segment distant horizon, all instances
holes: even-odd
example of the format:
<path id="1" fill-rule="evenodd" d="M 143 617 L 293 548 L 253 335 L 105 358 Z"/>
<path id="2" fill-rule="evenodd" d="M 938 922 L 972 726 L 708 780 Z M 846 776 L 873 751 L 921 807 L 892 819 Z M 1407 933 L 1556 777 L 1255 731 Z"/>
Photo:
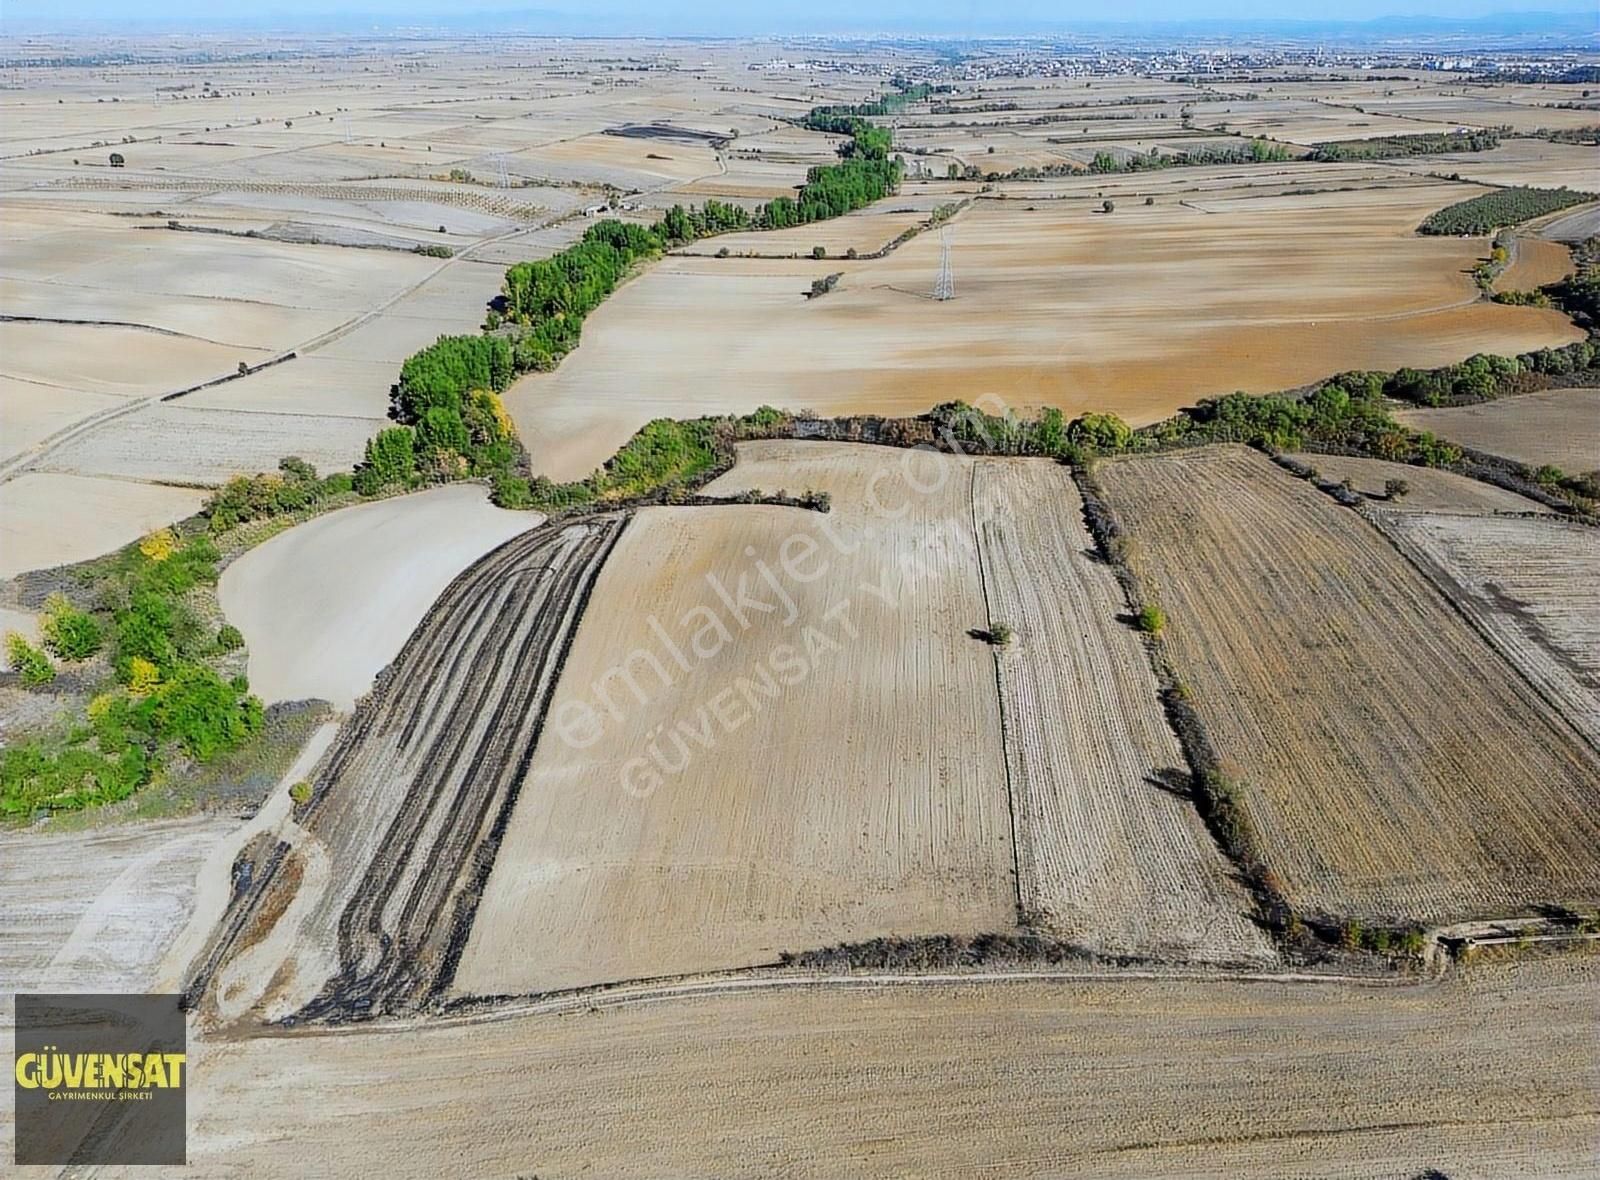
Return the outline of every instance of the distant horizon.
<path id="1" fill-rule="evenodd" d="M 100 31 L 303 31 L 327 34 L 420 31 L 602 37 L 735 38 L 886 35 L 935 38 L 1138 34 L 1276 34 L 1288 37 L 1369 33 L 1378 36 L 1458 34 L 1579 37 L 1600 44 L 1600 13 L 1589 0 L 1532 0 L 1526 5 L 1489 0 L 1465 5 L 1444 0 L 1406 0 L 1406 12 L 1392 11 L 1392 0 L 1357 0 L 1336 18 L 1307 18 L 1275 0 L 1243 0 L 1220 9 L 1192 0 L 1133 0 L 1119 9 L 1124 17 L 1078 16 L 1058 5 L 1021 0 L 999 7 L 966 2 L 889 0 L 867 7 L 834 1 L 751 13 L 746 7 L 631 0 L 585 3 L 581 0 L 476 0 L 466 9 L 439 10 L 439 0 L 360 0 L 359 4 L 337 9 L 316 0 L 280 0 L 247 16 L 234 12 L 223 15 L 202 0 L 169 0 L 133 11 L 117 0 L 9 0 L 0 19 L 0 34 L 85 33 Z"/>

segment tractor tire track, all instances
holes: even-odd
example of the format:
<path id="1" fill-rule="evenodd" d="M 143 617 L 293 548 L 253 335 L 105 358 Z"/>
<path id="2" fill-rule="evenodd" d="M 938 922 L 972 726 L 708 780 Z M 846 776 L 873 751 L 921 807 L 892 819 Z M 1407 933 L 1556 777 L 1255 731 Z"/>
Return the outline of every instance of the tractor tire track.
<path id="1" fill-rule="evenodd" d="M 279 1019 L 335 1023 L 418 1010 L 444 991 L 476 909 L 476 899 L 543 727 L 545 711 L 592 584 L 629 517 L 622 514 L 541 525 L 509 541 L 463 572 L 443 593 L 369 696 L 342 729 L 314 781 L 313 795 L 296 817 L 307 838 L 323 845 L 333 862 L 348 865 L 317 899 L 284 953 L 314 965 L 315 994 L 277 998 Z M 279 864 L 269 862 L 242 893 L 187 994 L 198 1000 L 232 959 L 247 950 L 237 936 L 271 897 Z"/>

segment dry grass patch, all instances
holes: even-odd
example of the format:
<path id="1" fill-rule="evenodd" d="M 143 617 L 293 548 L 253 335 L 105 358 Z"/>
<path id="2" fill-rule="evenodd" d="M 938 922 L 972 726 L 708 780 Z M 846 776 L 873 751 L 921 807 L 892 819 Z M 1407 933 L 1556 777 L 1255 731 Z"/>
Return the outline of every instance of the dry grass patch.
<path id="1" fill-rule="evenodd" d="M 1360 457 L 1303 452 L 1289 457 L 1316 470 L 1323 479 L 1341 482 L 1348 480 L 1352 490 L 1382 504 L 1385 508 L 1400 511 L 1433 511 L 1491 513 L 1549 513 L 1553 511 L 1533 500 L 1491 484 L 1449 471 Z M 1396 499 L 1388 499 L 1387 485 L 1396 480 L 1405 482 L 1408 490 Z"/>
<path id="2" fill-rule="evenodd" d="M 1165 642 L 1256 829 L 1266 861 L 1281 877 L 1291 900 L 1304 909 L 1371 920 L 1439 920 L 1477 916 L 1539 903 L 1600 898 L 1600 760 L 1368 522 L 1246 449 L 1214 449 L 1104 464 L 1102 479 L 1133 546 L 1132 567 L 1169 616 Z"/>

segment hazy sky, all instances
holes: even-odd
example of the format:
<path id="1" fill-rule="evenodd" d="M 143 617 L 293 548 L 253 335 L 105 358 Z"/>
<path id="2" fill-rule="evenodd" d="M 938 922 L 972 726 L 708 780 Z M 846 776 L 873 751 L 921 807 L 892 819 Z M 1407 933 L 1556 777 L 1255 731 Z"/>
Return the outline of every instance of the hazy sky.
<path id="1" fill-rule="evenodd" d="M 884 27 L 958 31 L 962 28 L 1066 26 L 1081 22 L 1203 20 L 1361 20 L 1392 15 L 1467 18 L 1513 12 L 1597 13 L 1594 0 L 1343 0 L 1338 4 L 1308 5 L 1287 0 L 1119 0 L 1115 3 L 1048 0 L 769 0 L 765 4 L 741 0 L 387 0 L 263 0 L 247 7 L 208 0 L 0 0 L 0 27 L 8 20 L 42 23 L 87 20 L 162 22 L 234 20 L 283 26 L 362 20 L 448 20 L 474 14 L 517 14 L 517 26 L 590 24 L 603 29 L 696 33 L 745 33 L 763 28 L 777 30 Z"/>

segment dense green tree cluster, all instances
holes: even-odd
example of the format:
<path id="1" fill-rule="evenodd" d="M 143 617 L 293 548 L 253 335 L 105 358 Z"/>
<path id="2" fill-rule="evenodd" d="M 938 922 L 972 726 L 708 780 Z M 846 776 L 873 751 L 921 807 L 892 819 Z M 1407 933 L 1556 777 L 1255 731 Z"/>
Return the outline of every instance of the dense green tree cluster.
<path id="1" fill-rule="evenodd" d="M 948 91 L 949 87 L 936 87 L 925 83 L 913 84 L 898 78 L 893 81 L 895 89 L 875 100 L 856 104 L 833 104 L 814 108 L 799 122 L 808 129 L 843 134 L 854 134 L 845 121 L 899 115 L 911 103 L 923 100 L 934 94 Z"/>
<path id="2" fill-rule="evenodd" d="M 1550 142 L 1584 145 L 1592 145 L 1600 143 L 1600 125 L 1591 125 L 1586 127 L 1568 128 L 1540 128 L 1532 133 L 1532 137 L 1546 140 Z"/>
<path id="3" fill-rule="evenodd" d="M 762 206 L 757 212 L 757 223 L 763 229 L 778 229 L 836 217 L 864 207 L 895 192 L 903 175 L 903 164 L 897 159 L 857 155 L 843 160 L 837 165 L 812 167 L 809 171 L 806 183 L 794 198 L 780 197 Z"/>
<path id="4" fill-rule="evenodd" d="M 741 206 L 712 199 L 706 201 L 702 207 L 672 205 L 655 228 L 665 245 L 676 245 L 723 233 L 751 228 L 752 218 L 748 211 Z"/>
<path id="5" fill-rule="evenodd" d="M 611 293 L 639 260 L 656 256 L 663 247 L 663 237 L 653 228 L 607 219 L 590 227 L 578 243 L 546 259 L 515 264 L 506 272 L 502 308 L 491 320 L 491 327 L 502 321 L 515 327 L 513 351 L 506 356 L 507 380 L 513 366 L 519 371 L 552 369 L 579 341 L 583 319 Z M 479 381 L 477 386 L 499 390 L 505 385 Z"/>
<path id="6" fill-rule="evenodd" d="M 395 406 L 404 421 L 419 422 L 429 408 L 440 407 L 460 412 L 465 392 L 475 388 L 503 390 L 514 376 L 511 344 L 498 336 L 478 335 L 474 336 L 442 336 L 433 344 L 412 355 L 402 364 Z M 510 298 L 511 275 L 508 271 L 507 285 Z"/>
<path id="7" fill-rule="evenodd" d="M 1501 132 L 1489 129 L 1473 129 L 1446 133 L 1424 133 L 1377 137 L 1364 139 L 1321 142 L 1313 145 L 1307 159 L 1320 162 L 1334 162 L 1391 158 L 1432 154 L 1487 151 L 1499 146 Z"/>
<path id="8" fill-rule="evenodd" d="M 1588 330 L 1593 340 L 1600 332 L 1600 236 L 1591 236 L 1574 248 L 1573 254 L 1576 270 L 1574 274 L 1547 289 L 1555 301 L 1579 326 Z"/>
<path id="9" fill-rule="evenodd" d="M 1540 375 L 1559 377 L 1587 371 L 1600 365 L 1600 347 L 1592 341 L 1582 341 L 1559 348 L 1543 349 L 1513 357 L 1479 354 L 1459 363 L 1430 370 L 1404 368 L 1384 378 L 1382 390 L 1386 396 L 1427 406 L 1480 402 L 1536 386 L 1530 377 Z"/>
<path id="10" fill-rule="evenodd" d="M 1550 189 L 1527 187 L 1511 187 L 1484 194 L 1446 207 L 1429 216 L 1419 227 L 1419 232 L 1426 235 L 1484 236 L 1506 227 L 1596 199 L 1595 194 L 1566 188 Z"/>
<path id="11" fill-rule="evenodd" d="M 1281 162 L 1290 158 L 1287 146 L 1258 138 L 1244 144 L 1200 145 L 1165 155 L 1154 146 L 1146 152 L 1132 152 L 1120 157 L 1103 150 L 1095 153 L 1088 167 L 1090 173 L 1105 174 L 1151 171 L 1174 167 L 1225 164 Z"/>
<path id="12" fill-rule="evenodd" d="M 731 443 L 742 438 L 769 437 L 791 420 L 789 415 L 766 405 L 750 414 L 737 417 L 714 417 L 689 420 L 657 419 L 643 426 L 606 465 L 584 480 L 558 484 L 542 476 L 531 481 L 511 479 L 499 500 L 507 505 L 555 511 L 600 501 L 626 500 L 651 495 L 665 488 L 688 488 L 731 458 Z"/>
<path id="13" fill-rule="evenodd" d="M 110 648 L 112 679 L 88 707 L 87 717 L 64 734 L 47 735 L 15 743 L 0 754 L 0 815 L 17 816 L 40 810 L 70 810 L 124 799 L 149 782 L 169 759 L 176 756 L 204 762 L 248 739 L 262 728 L 263 710 L 243 678 L 224 679 L 204 661 L 227 645 L 211 634 L 186 599 L 192 589 L 216 582 L 218 551 L 206 534 L 186 537 L 164 530 L 86 568 L 80 575 L 89 609 L 53 599 L 47 606 L 46 642 L 65 660 L 80 660 L 93 654 L 105 641 Z"/>
<path id="14" fill-rule="evenodd" d="M 352 490 L 352 475 L 342 471 L 321 479 L 313 466 L 295 455 L 280 460 L 278 473 L 265 473 L 250 477 L 235 477 L 209 497 L 202 509 L 215 533 L 225 532 L 243 523 L 316 507 Z"/>

